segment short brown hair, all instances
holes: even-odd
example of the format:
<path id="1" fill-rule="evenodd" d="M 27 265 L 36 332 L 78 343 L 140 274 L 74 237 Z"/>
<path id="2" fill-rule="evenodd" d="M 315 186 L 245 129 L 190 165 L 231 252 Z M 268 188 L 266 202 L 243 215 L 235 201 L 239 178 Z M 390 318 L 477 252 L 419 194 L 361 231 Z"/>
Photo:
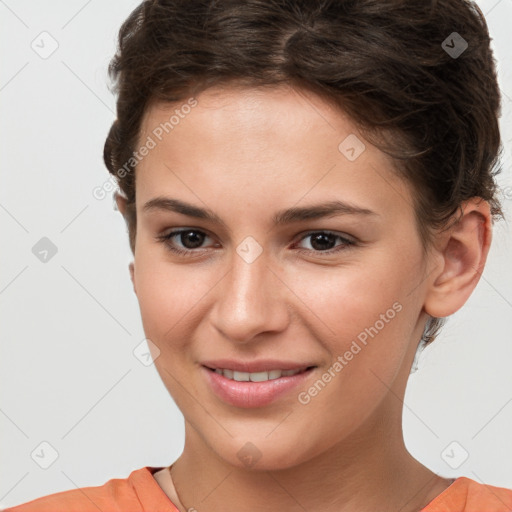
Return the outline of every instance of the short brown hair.
<path id="1" fill-rule="evenodd" d="M 143 116 L 153 101 L 179 102 L 212 86 L 235 83 L 250 87 L 290 84 L 310 90 L 345 111 L 368 140 L 393 158 L 397 172 L 412 185 L 418 228 L 425 248 L 428 244 L 434 229 L 442 227 L 457 211 L 463 201 L 476 196 L 489 201 L 494 219 L 502 215 L 495 178 L 498 172 L 501 143 L 498 120 L 501 113 L 500 93 L 487 25 L 481 10 L 474 2 L 463 0 L 145 0 L 133 11 L 120 29 L 118 51 L 110 63 L 109 72 L 117 98 L 117 118 L 110 129 L 104 148 L 104 161 L 127 199 L 126 217 L 131 250 L 135 250 L 136 228 L 135 199 L 135 160 L 133 156 L 138 144 Z M 422 337 L 427 342 L 434 340 L 443 320 L 431 318 Z"/>

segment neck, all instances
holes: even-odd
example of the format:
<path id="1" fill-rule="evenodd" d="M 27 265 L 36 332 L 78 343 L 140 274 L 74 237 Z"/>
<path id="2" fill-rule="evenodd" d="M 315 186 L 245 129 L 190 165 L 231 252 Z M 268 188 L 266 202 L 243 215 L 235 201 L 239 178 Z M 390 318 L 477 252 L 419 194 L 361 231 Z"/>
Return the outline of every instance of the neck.
<path id="1" fill-rule="evenodd" d="M 239 512 L 262 512 L 270 510 L 340 512 L 359 512 L 363 510 L 418 512 L 448 486 L 452 481 L 439 477 L 412 457 L 404 445 L 401 424 L 401 408 L 394 403 L 395 414 L 389 416 L 390 404 L 382 404 L 381 411 L 387 411 L 388 416 L 376 414 L 369 418 L 365 424 L 350 436 L 327 450 L 290 468 L 264 471 L 253 468 L 240 468 L 227 463 L 210 449 L 190 424 L 186 423 L 186 439 L 183 453 L 172 466 L 172 477 L 179 497 L 186 510 L 206 510 L 213 512 L 235 509 Z M 386 398 L 402 405 L 393 395 Z"/>

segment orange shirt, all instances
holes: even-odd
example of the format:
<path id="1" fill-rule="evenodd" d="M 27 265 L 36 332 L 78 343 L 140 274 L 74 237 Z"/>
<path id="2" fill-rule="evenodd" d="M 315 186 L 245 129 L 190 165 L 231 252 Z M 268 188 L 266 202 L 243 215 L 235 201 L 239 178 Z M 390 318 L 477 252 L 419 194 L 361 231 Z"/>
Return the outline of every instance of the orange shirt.
<path id="1" fill-rule="evenodd" d="M 84 487 L 55 493 L 4 510 L 3 512 L 179 512 L 152 476 L 155 472 L 163 468 L 145 467 L 131 472 L 127 479 L 111 479 L 101 486 Z"/>
<path id="2" fill-rule="evenodd" d="M 426 506 L 420 512 L 512 512 L 512 490 L 504 488 L 481 484 L 473 480 L 466 477 L 459 477 L 447 488 Z"/>
<path id="3" fill-rule="evenodd" d="M 4 512 L 160 512 L 179 512 L 178 508 L 174 505 L 160 487 L 152 475 L 162 467 L 144 467 L 134 471 L 125 479 L 111 479 L 102 486 L 86 487 L 64 491 L 38 498 L 29 502 L 4 510 Z M 512 512 L 512 490 L 482 484 L 465 477 L 459 477 L 446 489 L 425 507 L 421 512 Z"/>

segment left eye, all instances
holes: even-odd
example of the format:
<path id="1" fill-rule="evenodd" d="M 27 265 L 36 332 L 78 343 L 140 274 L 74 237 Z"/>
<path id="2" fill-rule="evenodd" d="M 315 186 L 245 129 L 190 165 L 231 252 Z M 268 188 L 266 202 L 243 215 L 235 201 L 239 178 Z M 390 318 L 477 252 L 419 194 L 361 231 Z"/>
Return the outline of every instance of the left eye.
<path id="1" fill-rule="evenodd" d="M 334 252 L 342 249 L 350 245 L 354 245 L 354 241 L 342 236 L 326 231 L 319 231 L 317 232 L 311 232 L 305 235 L 301 240 L 301 242 L 308 240 L 310 248 L 306 248 L 306 250 L 317 252 Z M 336 245 L 336 240 L 340 240 L 342 242 Z"/>

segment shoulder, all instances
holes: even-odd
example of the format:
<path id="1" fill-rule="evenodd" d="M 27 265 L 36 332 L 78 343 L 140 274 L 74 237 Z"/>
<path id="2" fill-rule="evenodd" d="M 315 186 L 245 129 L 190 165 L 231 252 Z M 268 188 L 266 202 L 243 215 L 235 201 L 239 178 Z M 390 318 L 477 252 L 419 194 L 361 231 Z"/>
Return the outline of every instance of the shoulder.
<path id="1" fill-rule="evenodd" d="M 498 512 L 508 512 L 512 511 L 512 489 L 483 484 L 467 478 L 463 477 L 461 478 L 466 481 L 467 489 L 467 502 L 470 506 L 469 511 L 484 506 L 488 508 L 489 506 L 494 507 L 490 510 Z"/>
<path id="2" fill-rule="evenodd" d="M 101 510 L 112 512 L 145 512 L 150 507 L 163 501 L 167 508 L 162 510 L 175 511 L 169 507 L 170 502 L 165 503 L 165 497 L 152 476 L 153 467 L 145 467 L 133 471 L 128 478 L 113 478 L 101 486 L 85 487 L 64 491 L 38 498 L 33 500 L 4 510 L 3 512 L 97 512 Z"/>
<path id="3" fill-rule="evenodd" d="M 482 484 L 476 481 L 466 477 L 459 477 L 444 491 L 420 512 L 512 512 L 512 489 Z"/>

